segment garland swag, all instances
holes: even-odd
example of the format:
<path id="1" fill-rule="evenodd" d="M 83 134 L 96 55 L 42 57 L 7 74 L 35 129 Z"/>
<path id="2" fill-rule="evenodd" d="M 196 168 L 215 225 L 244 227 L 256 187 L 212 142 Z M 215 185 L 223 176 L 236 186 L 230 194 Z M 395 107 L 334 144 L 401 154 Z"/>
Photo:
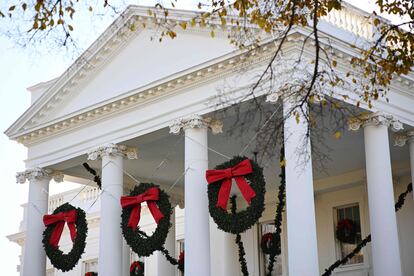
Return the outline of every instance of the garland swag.
<path id="1" fill-rule="evenodd" d="M 163 245 L 159 251 L 166 257 L 166 258 L 168 262 L 173 265 L 178 267 L 179 270 L 184 273 L 184 252 L 181 252 L 178 260 L 171 256 L 168 250 L 167 250 Z M 139 234 L 147 238 L 149 237 L 145 232 L 141 231 L 138 229 Z M 182 259 L 182 260 L 180 259 L 181 257 Z"/>
<path id="2" fill-rule="evenodd" d="M 140 256 L 148 256 L 157 250 L 162 250 L 171 225 L 170 218 L 172 212 L 172 208 L 169 200 L 169 196 L 156 185 L 149 183 L 142 183 L 136 186 L 129 196 L 125 196 L 121 198 L 122 211 L 121 220 L 122 218 L 121 225 L 123 235 L 127 243 L 135 253 L 136 253 Z M 144 235 L 145 233 L 139 230 L 138 225 L 140 218 L 140 208 L 142 202 L 146 201 L 149 209 L 157 224 L 157 226 L 152 236 Z"/>
<path id="3" fill-rule="evenodd" d="M 101 186 L 102 186 L 101 182 L 101 178 L 100 177 L 94 169 L 90 167 L 88 163 L 84 162 L 83 165 L 83 166 L 89 173 L 93 175 L 93 180 L 97 185 L 100 188 L 98 189 L 102 189 Z"/>
<path id="4" fill-rule="evenodd" d="M 271 238 L 262 248 L 262 249 L 265 254 L 269 254 L 269 261 L 267 269 L 267 276 L 271 275 L 276 261 L 276 257 L 281 253 L 281 231 L 282 219 L 283 219 L 282 215 L 284 210 L 286 197 L 285 191 L 286 189 L 286 183 L 285 160 L 285 154 L 284 147 L 281 147 L 280 154 L 280 164 L 281 172 L 279 176 L 280 178 L 280 182 L 278 196 L 278 202 L 276 210 L 275 218 L 274 222 L 275 226 L 275 233 L 268 233 Z M 263 236 L 262 241 L 263 243 Z"/>
<path id="5" fill-rule="evenodd" d="M 139 261 L 134 261 L 130 266 L 130 276 L 144 276 L 144 263 Z"/>
<path id="6" fill-rule="evenodd" d="M 241 239 L 241 237 L 240 233 L 237 233 L 236 236 L 235 243 L 236 243 L 238 247 L 239 261 L 242 273 L 243 276 L 247 276 L 249 275 L 247 265 L 247 263 L 245 259 L 245 251 L 243 243 Z M 232 214 L 235 214 L 237 209 L 236 201 L 236 197 L 234 194 L 231 198 L 231 210 Z"/>
<path id="7" fill-rule="evenodd" d="M 49 259 L 54 267 L 64 272 L 69 271 L 75 267 L 84 252 L 86 244 L 86 239 L 88 230 L 85 212 L 80 208 L 76 208 L 68 203 L 65 203 L 55 209 L 52 215 L 46 215 L 42 218 L 46 227 L 43 233 L 43 246 Z M 60 250 L 58 245 L 65 223 L 67 223 L 70 231 L 70 235 L 73 242 L 73 246 L 70 252 L 67 255 Z"/>
<path id="8" fill-rule="evenodd" d="M 354 250 L 343 258 L 335 262 L 330 266 L 326 269 L 322 276 L 330 276 L 336 268 L 337 268 L 342 265 L 345 265 L 350 260 L 366 246 L 371 240 L 371 235 L 369 235 L 365 238 L 356 246 Z M 406 195 L 413 191 L 413 187 L 411 182 L 407 187 L 406 191 L 400 194 L 398 199 L 395 205 L 395 211 L 397 212 L 401 209 L 405 202 Z"/>
<path id="9" fill-rule="evenodd" d="M 208 184 L 209 211 L 211 216 L 220 229 L 226 232 L 236 234 L 243 233 L 254 225 L 261 216 L 264 209 L 265 181 L 263 174 L 263 169 L 255 162 L 245 157 L 237 156 L 232 159 L 215 167 L 215 170 L 209 170 L 205 173 Z M 249 205 L 246 209 L 236 213 L 227 213 L 227 204 L 230 194 L 232 179 L 235 179 L 243 196 Z"/>

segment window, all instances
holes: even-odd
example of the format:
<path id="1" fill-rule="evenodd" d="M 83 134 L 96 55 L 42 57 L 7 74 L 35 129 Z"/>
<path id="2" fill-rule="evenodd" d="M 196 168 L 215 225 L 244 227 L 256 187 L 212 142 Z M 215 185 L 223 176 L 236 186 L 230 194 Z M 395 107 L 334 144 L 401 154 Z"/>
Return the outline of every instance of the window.
<path id="1" fill-rule="evenodd" d="M 92 259 L 84 261 L 84 273 L 89 272 L 98 272 L 98 259 L 96 258 L 94 259 Z"/>
<path id="2" fill-rule="evenodd" d="M 263 253 L 260 248 L 260 244 L 262 235 L 275 231 L 275 228 L 274 223 L 262 223 L 261 225 L 260 223 L 259 235 L 260 233 L 259 240 L 259 246 L 258 244 L 259 252 L 259 256 L 261 267 L 260 271 L 260 275 L 267 275 L 267 268 L 269 261 L 269 255 L 263 254 Z M 273 271 L 271 275 L 274 276 L 281 276 L 282 274 L 282 255 L 280 254 L 281 255 L 277 256 L 275 265 Z"/>
<path id="3" fill-rule="evenodd" d="M 360 211 L 359 204 L 353 204 L 351 205 L 337 207 L 334 209 L 335 219 L 335 239 L 336 243 L 337 257 L 341 259 L 347 255 L 352 252 L 352 251 L 361 240 L 361 228 Z M 341 242 L 336 236 L 336 230 L 338 223 L 346 219 L 351 220 L 355 228 L 356 232 L 356 236 L 353 243 L 349 243 Z M 346 265 L 359 264 L 364 262 L 363 254 L 361 250 L 359 253 L 355 255 L 352 259 L 350 259 Z"/>

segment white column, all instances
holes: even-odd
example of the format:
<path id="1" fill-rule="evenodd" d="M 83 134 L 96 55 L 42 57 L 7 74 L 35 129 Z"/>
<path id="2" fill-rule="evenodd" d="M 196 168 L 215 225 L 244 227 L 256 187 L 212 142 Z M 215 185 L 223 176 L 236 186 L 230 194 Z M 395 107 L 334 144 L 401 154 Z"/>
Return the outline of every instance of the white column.
<path id="1" fill-rule="evenodd" d="M 23 262 L 23 272 L 21 275 L 25 276 L 38 275 L 46 275 L 46 254 L 42 244 L 43 231 L 46 229 L 43 223 L 43 216 L 48 213 L 48 196 L 49 184 L 51 177 L 49 173 L 42 169 L 36 168 L 24 171 L 26 172 L 17 173 L 16 177 L 17 183 L 25 183 L 26 179 L 29 180 L 29 193 L 27 211 L 26 240 L 25 239 Z"/>
<path id="2" fill-rule="evenodd" d="M 175 266 L 174 266 L 166 260 L 165 256 L 159 251 L 158 251 L 154 253 L 156 257 L 157 261 L 157 276 L 174 276 L 175 274 Z M 172 257 L 176 258 L 175 249 L 176 242 L 175 221 L 175 207 L 171 215 L 171 224 L 172 224 L 166 239 L 164 246 L 168 251 Z M 173 206 L 175 206 L 174 203 Z"/>
<path id="3" fill-rule="evenodd" d="M 101 209 L 99 245 L 99 270 L 98 272 L 100 276 L 108 276 L 119 275 L 123 272 L 122 268 L 123 264 L 122 260 L 123 250 L 122 234 L 120 226 L 121 222 L 121 213 L 120 198 L 123 192 L 123 158 L 126 156 L 131 159 L 136 158 L 136 150 L 120 145 L 109 144 L 90 152 L 88 158 L 95 161 L 98 157 L 102 159 L 102 182 Z"/>
<path id="4" fill-rule="evenodd" d="M 287 221 L 288 255 L 288 265 L 289 275 L 296 276 L 296 275 L 319 276 L 319 271 L 317 241 L 315 213 L 314 195 L 310 140 L 307 136 L 308 126 L 305 119 L 301 115 L 299 118 L 299 123 L 297 123 L 295 116 L 290 116 L 285 121 L 284 127 L 285 135 L 286 183 L 286 199 Z M 291 107 L 285 103 L 284 110 L 285 113 L 289 112 Z"/>
<path id="5" fill-rule="evenodd" d="M 123 239 L 122 244 L 123 244 L 122 255 L 122 276 L 129 276 L 130 274 L 129 267 L 130 269 L 131 261 L 131 251 L 129 246 L 126 242 L 125 239 Z"/>
<path id="6" fill-rule="evenodd" d="M 411 182 L 414 188 L 414 131 L 412 137 L 409 141 L 410 160 L 411 174 Z M 412 192 L 413 200 L 414 198 L 414 192 Z"/>
<path id="7" fill-rule="evenodd" d="M 369 208 L 370 225 L 372 240 L 372 248 L 373 270 L 375 276 L 402 276 L 397 223 L 396 218 L 392 175 L 388 131 L 388 127 L 392 124 L 395 129 L 403 128 L 389 116 L 378 113 L 374 113 L 365 118 L 362 122 L 364 129 L 365 152 L 367 181 Z"/>
<path id="8" fill-rule="evenodd" d="M 170 126 L 170 133 L 178 134 L 184 128 L 185 136 L 185 168 L 187 171 L 185 175 L 185 271 L 186 275 L 202 276 L 210 276 L 210 247 L 209 214 L 208 207 L 207 184 L 205 177 L 205 173 L 208 168 L 208 127 L 212 128 L 213 133 L 221 132 L 222 123 L 209 119 L 204 119 L 200 116 L 194 114 L 192 117 L 175 121 Z"/>
<path id="9" fill-rule="evenodd" d="M 213 219 L 210 219 L 210 240 L 211 251 L 211 275 L 235 275 L 233 276 L 241 275 L 240 266 L 238 259 L 237 247 L 235 241 L 236 235 L 231 234 L 223 231 L 219 229 Z"/>

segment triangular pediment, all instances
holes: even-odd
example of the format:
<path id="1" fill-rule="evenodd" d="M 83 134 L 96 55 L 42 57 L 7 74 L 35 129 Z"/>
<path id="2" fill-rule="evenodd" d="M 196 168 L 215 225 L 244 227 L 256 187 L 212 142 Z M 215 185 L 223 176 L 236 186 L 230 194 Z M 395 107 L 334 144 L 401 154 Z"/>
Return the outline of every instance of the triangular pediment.
<path id="1" fill-rule="evenodd" d="M 174 40 L 164 36 L 162 43 L 155 38 L 158 34 L 155 25 L 151 24 L 152 17 L 147 15 L 147 7 L 130 6 L 91 46 L 67 71 L 52 84 L 6 132 L 9 137 L 14 138 L 74 116 L 87 110 L 96 108 L 140 88 L 150 87 L 151 85 L 166 79 L 173 78 L 182 72 L 188 71 L 234 51 L 234 47 L 230 44 L 223 30 L 217 30 L 214 38 L 211 37 L 210 30 L 195 27 L 186 30 L 176 27 L 177 36 Z M 183 11 L 176 11 L 174 16 L 186 20 L 193 17 L 194 13 Z M 132 32 L 128 27 L 132 22 L 137 25 L 145 22 L 146 27 Z"/>

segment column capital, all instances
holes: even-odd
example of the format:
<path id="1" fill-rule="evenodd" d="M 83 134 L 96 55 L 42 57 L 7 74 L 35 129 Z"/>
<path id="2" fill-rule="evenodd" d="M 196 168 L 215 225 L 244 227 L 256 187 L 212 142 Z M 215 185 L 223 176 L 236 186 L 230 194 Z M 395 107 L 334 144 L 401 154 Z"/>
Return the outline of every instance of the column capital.
<path id="1" fill-rule="evenodd" d="M 381 126 L 379 125 L 384 125 L 388 127 L 391 127 L 391 130 L 395 132 L 399 131 L 403 129 L 403 125 L 400 121 L 396 119 L 391 115 L 382 113 L 383 112 L 374 112 L 376 113 L 371 113 L 369 114 L 365 113 L 355 117 L 350 118 L 348 121 L 348 126 L 349 130 L 356 131 L 363 127 L 370 125 Z"/>
<path id="2" fill-rule="evenodd" d="M 96 160 L 103 157 L 104 156 L 110 156 L 108 155 L 116 156 L 120 156 L 124 157 L 128 159 L 137 159 L 138 157 L 138 153 L 137 148 L 133 147 L 129 147 L 125 145 L 119 145 L 111 143 L 106 145 L 97 148 L 88 152 L 88 160 Z"/>
<path id="3" fill-rule="evenodd" d="M 54 181 L 59 183 L 63 181 L 63 174 L 62 172 L 45 169 L 44 169 L 37 167 L 36 168 L 28 169 L 24 171 L 16 173 L 16 183 L 25 184 L 26 180 L 30 181 L 44 179 L 52 179 L 52 177 Z"/>
<path id="4" fill-rule="evenodd" d="M 406 131 L 408 132 L 400 133 L 396 133 L 394 136 L 394 144 L 395 146 L 399 146 L 401 147 L 408 143 L 410 143 L 414 142 L 414 131 Z"/>
<path id="5" fill-rule="evenodd" d="M 170 130 L 170 133 L 174 134 L 178 134 L 183 130 L 191 128 L 209 128 L 211 129 L 213 134 L 223 133 L 222 132 L 223 122 L 217 119 L 211 118 L 212 117 L 203 118 L 202 116 L 195 114 L 194 114 L 189 117 L 177 119 L 172 122 L 169 126 Z"/>

